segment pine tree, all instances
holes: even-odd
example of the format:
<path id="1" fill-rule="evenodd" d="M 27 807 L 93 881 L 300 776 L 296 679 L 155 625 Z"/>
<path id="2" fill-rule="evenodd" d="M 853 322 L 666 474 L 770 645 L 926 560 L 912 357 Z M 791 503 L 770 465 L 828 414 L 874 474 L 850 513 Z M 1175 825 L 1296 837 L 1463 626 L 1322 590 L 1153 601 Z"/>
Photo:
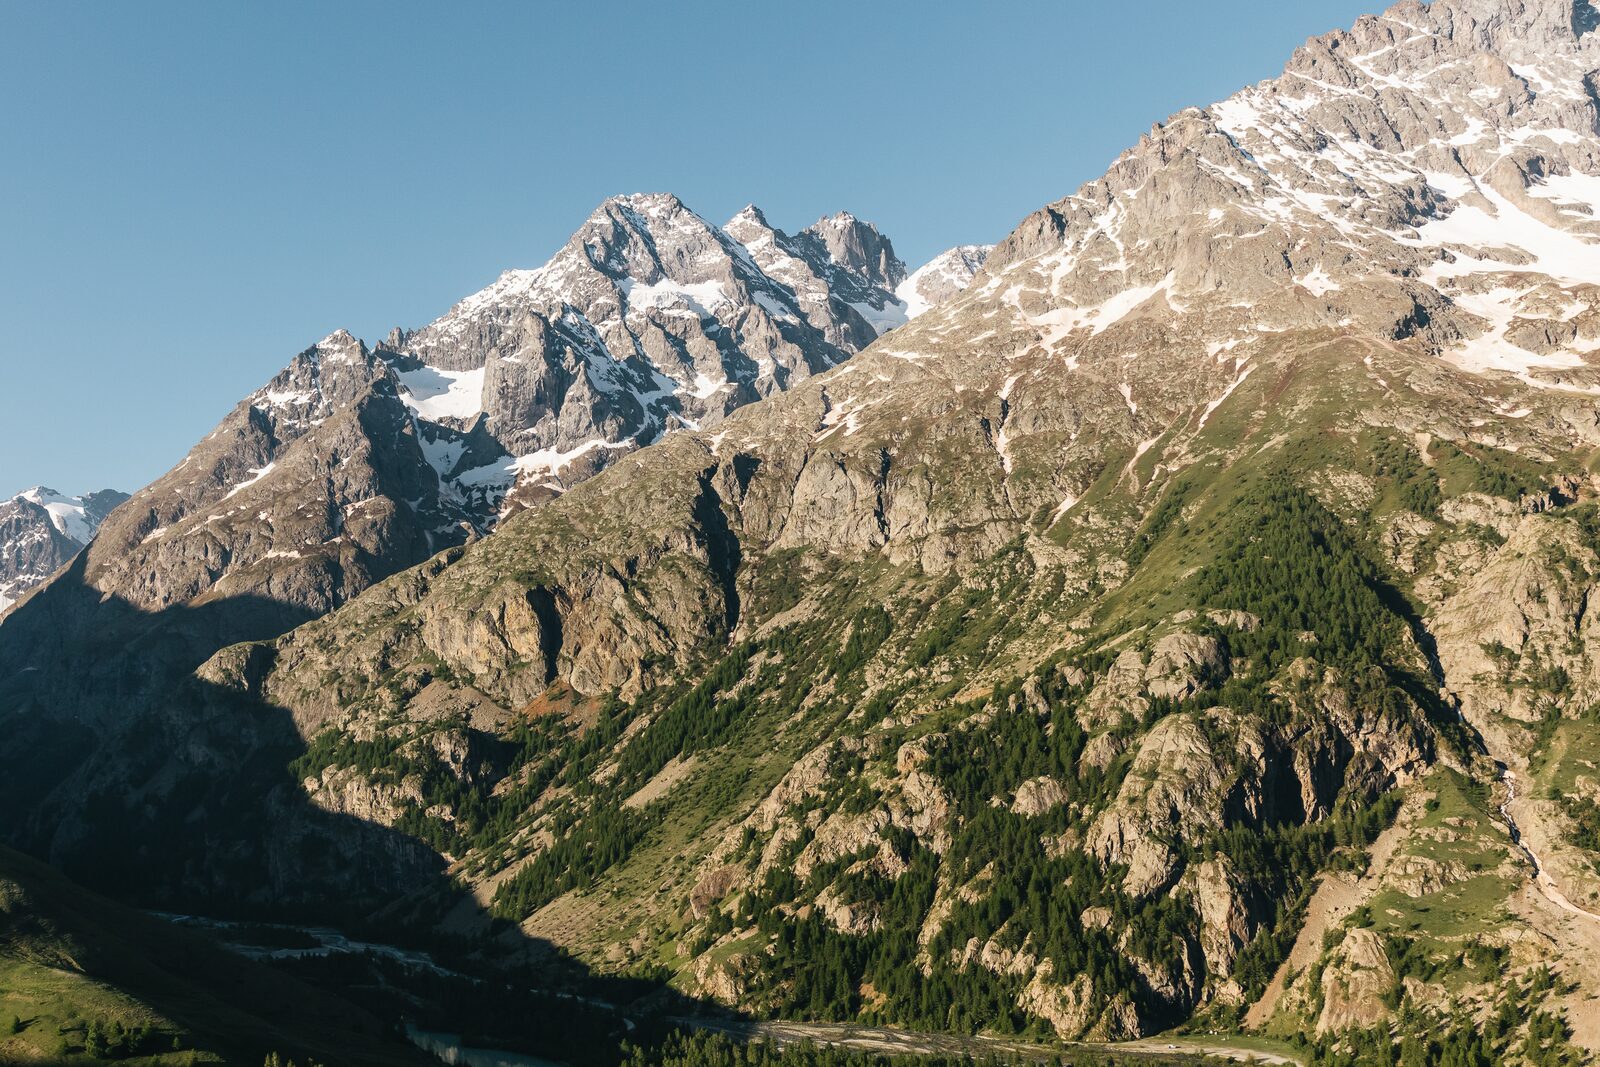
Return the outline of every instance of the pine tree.
<path id="1" fill-rule="evenodd" d="M 88 1055 L 97 1058 L 104 1058 L 110 1050 L 105 1029 L 99 1020 L 94 1020 L 88 1025 L 85 1044 L 85 1050 Z"/>

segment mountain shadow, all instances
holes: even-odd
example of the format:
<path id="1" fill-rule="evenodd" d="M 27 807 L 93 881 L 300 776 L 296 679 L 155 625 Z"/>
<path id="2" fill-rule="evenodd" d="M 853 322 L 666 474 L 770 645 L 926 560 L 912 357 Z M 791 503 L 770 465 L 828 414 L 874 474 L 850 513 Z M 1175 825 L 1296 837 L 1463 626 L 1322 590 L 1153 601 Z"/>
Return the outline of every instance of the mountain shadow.
<path id="1" fill-rule="evenodd" d="M 246 960 L 202 936 L 79 887 L 50 868 L 18 852 L 0 846 L 0 1007 L 13 1019 L 6 1055 L 40 1063 L 37 1055 L 73 1057 L 102 1046 L 107 1056 L 153 1057 L 140 1062 L 165 1062 L 164 1055 L 213 1054 L 229 1062 L 257 1064 L 272 1052 L 349 1065 L 425 1064 L 431 1060 L 405 1042 L 396 1028 L 344 998 L 274 968 Z"/>
<path id="2" fill-rule="evenodd" d="M 259 1019 L 248 1010 L 252 1003 L 293 1005 L 298 994 L 248 995 L 238 1011 L 214 1013 L 234 1049 L 297 1051 L 326 1063 L 407 1062 L 401 1057 L 335 1055 L 339 1048 L 358 1048 L 370 1029 L 374 1049 L 399 1046 L 398 1021 L 469 1036 L 475 1045 L 506 1046 L 573 1063 L 612 1063 L 624 1035 L 648 1033 L 651 1021 L 713 1010 L 675 994 L 660 976 L 621 978 L 596 974 L 559 948 L 492 916 L 448 873 L 448 859 L 422 841 L 380 823 L 313 805 L 290 769 L 307 748 L 287 710 L 195 676 L 195 669 L 226 644 L 273 636 L 292 620 L 281 604 L 246 597 L 151 613 L 100 594 L 82 582 L 81 560 L 0 627 L 0 727 L 9 742 L 0 753 L 0 807 L 14 814 L 0 829 L 10 843 L 117 901 L 90 940 L 124 929 L 140 948 L 117 944 L 79 961 L 88 977 L 148 998 L 153 1009 L 184 1026 L 222 1046 L 196 988 L 222 995 L 266 982 L 261 968 L 231 954 L 193 951 L 198 935 L 129 907 L 227 921 L 224 930 L 264 930 L 297 946 L 305 935 L 290 923 L 338 929 L 342 952 L 302 954 L 274 965 L 275 981 L 308 984 L 360 1004 L 345 1045 L 298 1032 L 290 1019 Z M 56 876 L 18 856 L 16 866 L 42 887 Z M 226 977 L 220 961 L 237 960 L 242 978 Z"/>

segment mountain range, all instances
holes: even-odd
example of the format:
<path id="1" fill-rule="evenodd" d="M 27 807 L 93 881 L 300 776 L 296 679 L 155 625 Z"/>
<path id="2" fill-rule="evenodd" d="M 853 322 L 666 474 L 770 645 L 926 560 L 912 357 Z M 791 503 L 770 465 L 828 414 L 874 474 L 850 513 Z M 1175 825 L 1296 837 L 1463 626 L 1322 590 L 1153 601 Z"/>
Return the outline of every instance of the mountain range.
<path id="1" fill-rule="evenodd" d="M 792 236 L 772 227 L 753 205 L 719 228 L 707 222 L 669 194 L 618 196 L 605 201 L 550 261 L 537 270 L 511 271 L 418 331 L 397 330 L 372 348 L 340 330 L 300 353 L 271 381 L 242 401 L 184 460 L 118 511 L 86 561 L 86 576 L 97 589 L 150 611 L 225 596 L 258 598 L 281 625 L 333 607 L 390 573 L 484 534 L 508 511 L 547 499 L 674 429 L 716 426 L 731 411 L 838 365 L 887 330 L 959 288 L 976 271 L 982 250 L 965 247 L 909 277 L 888 239 L 847 213 L 825 219 Z M 20 526 L 5 550 L 39 580 L 73 554 L 24 559 Z M 28 586 L 17 579 L 7 589 L 12 600 Z"/>
<path id="2" fill-rule="evenodd" d="M 13 608 L 0 630 L 0 710 L 13 744 L 0 788 L 12 842 L 83 877 L 114 868 L 120 893 L 154 903 L 341 914 L 370 908 L 532 966 L 548 944 L 606 973 L 655 973 L 678 992 L 782 1020 L 1115 1043 L 1178 1028 L 1271 1041 L 1309 1063 L 1574 1062 L 1600 1051 L 1600 628 L 1590 607 L 1600 584 L 1600 10 L 1587 0 L 1410 0 L 1297 49 L 1280 76 L 1154 126 L 1098 179 L 1031 214 L 991 249 L 958 248 L 909 275 L 876 229 L 841 215 L 789 237 L 749 208 L 719 229 L 664 195 L 609 200 L 544 269 L 508 274 L 431 325 L 372 347 L 334 334 L 234 412 L 179 468 L 111 513 L 89 551 Z"/>

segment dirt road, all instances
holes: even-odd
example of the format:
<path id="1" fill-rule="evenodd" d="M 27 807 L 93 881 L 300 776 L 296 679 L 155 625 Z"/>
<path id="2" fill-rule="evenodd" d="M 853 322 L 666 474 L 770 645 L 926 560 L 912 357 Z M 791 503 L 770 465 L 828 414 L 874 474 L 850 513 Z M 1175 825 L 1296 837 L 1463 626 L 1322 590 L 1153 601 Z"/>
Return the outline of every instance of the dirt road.
<path id="1" fill-rule="evenodd" d="M 1303 1061 L 1289 1053 L 1231 1044 L 1225 1038 L 1158 1038 L 1122 1043 L 1079 1043 L 1050 1046 L 1008 1038 L 914 1031 L 856 1025 L 776 1021 L 730 1022 L 685 1018 L 674 1021 L 683 1025 L 722 1032 L 746 1039 L 768 1039 L 780 1044 L 804 1042 L 893 1054 L 1019 1057 L 1041 1063 L 1054 1063 L 1076 1051 L 1107 1053 L 1147 1058 L 1153 1063 L 1182 1063 L 1205 1059 L 1262 1064 L 1272 1067 L 1304 1067 Z"/>

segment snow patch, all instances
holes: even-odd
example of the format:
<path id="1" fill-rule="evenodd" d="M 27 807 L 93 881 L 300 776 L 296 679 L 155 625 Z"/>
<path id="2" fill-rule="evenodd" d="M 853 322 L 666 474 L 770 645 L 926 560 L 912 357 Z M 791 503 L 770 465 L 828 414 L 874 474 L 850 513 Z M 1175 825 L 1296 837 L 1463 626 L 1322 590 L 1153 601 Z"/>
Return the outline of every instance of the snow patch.
<path id="1" fill-rule="evenodd" d="M 1199 421 L 1198 428 L 1203 429 L 1211 416 L 1232 394 L 1248 377 L 1255 367 L 1251 365 L 1243 368 L 1232 382 L 1219 397 L 1208 404 Z"/>
<path id="2" fill-rule="evenodd" d="M 722 389 L 726 388 L 729 384 L 726 378 L 713 380 L 702 372 L 697 374 L 692 392 L 692 395 L 698 399 L 704 400 L 709 398 Z"/>
<path id="3" fill-rule="evenodd" d="M 526 476 L 551 476 L 583 456 L 598 449 L 629 449 L 634 443 L 632 438 L 617 442 L 596 438 L 584 442 L 569 450 L 564 451 L 554 448 L 543 449 L 520 456 L 502 460 L 464 472 L 454 480 L 460 485 L 469 488 L 509 488 Z"/>
<path id="4" fill-rule="evenodd" d="M 439 436 L 431 437 L 423 430 L 416 435 L 416 440 L 425 460 L 436 473 L 442 486 L 448 484 L 449 476 L 466 451 L 467 445 L 464 439 L 457 437 Z"/>
<path id="5" fill-rule="evenodd" d="M 225 495 L 223 499 L 230 498 L 239 492 L 263 479 L 275 469 L 275 460 L 260 468 L 249 468 L 251 477 L 233 486 Z M 207 519 L 207 524 L 214 519 L 222 518 L 222 515 L 214 515 Z"/>
<path id="6" fill-rule="evenodd" d="M 1429 248 L 1462 247 L 1484 253 L 1496 249 L 1511 249 L 1526 256 L 1531 262 L 1517 264 L 1462 252 L 1455 263 L 1438 263 L 1429 271 L 1428 281 L 1491 270 L 1518 273 L 1537 273 L 1575 284 L 1592 284 L 1600 270 L 1600 245 L 1549 225 L 1527 213 L 1498 192 L 1484 185 L 1478 190 L 1493 210 L 1492 214 L 1477 204 L 1461 204 L 1445 218 L 1435 219 L 1418 228 L 1416 237 L 1399 237 L 1401 244 Z"/>
<path id="7" fill-rule="evenodd" d="M 789 323 L 795 323 L 799 321 L 793 310 L 765 291 L 758 291 L 753 294 L 754 301 L 776 320 Z"/>
<path id="8" fill-rule="evenodd" d="M 714 318 L 714 309 L 732 303 L 720 281 L 680 283 L 667 278 L 652 284 L 642 284 L 625 277 L 617 283 L 632 310 L 660 309 L 679 314 L 691 314 L 700 319 Z"/>
<path id="9" fill-rule="evenodd" d="M 417 369 L 397 373 L 402 385 L 400 400 L 422 417 L 435 421 L 447 418 L 468 419 L 481 412 L 485 368 L 463 371 L 449 371 L 425 365 Z"/>
<path id="10" fill-rule="evenodd" d="M 1135 287 L 1122 291 L 1096 306 L 1058 309 L 1030 319 L 1034 325 L 1048 327 L 1048 331 L 1040 341 L 1047 346 L 1051 346 L 1078 329 L 1089 328 L 1092 336 L 1097 336 L 1158 295 L 1165 295 L 1169 310 L 1172 306 L 1170 292 L 1176 272 L 1169 272 L 1161 281 L 1151 285 Z"/>
<path id="11" fill-rule="evenodd" d="M 1342 287 L 1330 277 L 1323 267 L 1319 266 L 1305 276 L 1293 278 L 1295 283 L 1309 292 L 1316 297 L 1322 297 L 1331 292 L 1339 292 Z"/>
<path id="12" fill-rule="evenodd" d="M 906 305 L 894 299 L 886 299 L 883 308 L 879 309 L 866 302 L 849 302 L 849 306 L 859 314 L 879 336 L 906 324 L 910 318 Z"/>

